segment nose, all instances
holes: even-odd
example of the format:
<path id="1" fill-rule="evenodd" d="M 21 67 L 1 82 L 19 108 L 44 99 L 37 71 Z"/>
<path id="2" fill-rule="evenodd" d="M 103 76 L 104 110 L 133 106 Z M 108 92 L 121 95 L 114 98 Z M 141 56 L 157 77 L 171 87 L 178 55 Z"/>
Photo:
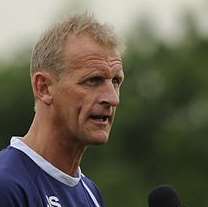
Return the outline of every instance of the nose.
<path id="1" fill-rule="evenodd" d="M 107 84 L 106 85 L 105 89 L 100 93 L 102 93 L 100 99 L 100 104 L 106 105 L 107 106 L 111 106 L 115 107 L 119 105 L 119 89 L 116 89 L 113 84 L 114 83 L 110 82 Z"/>

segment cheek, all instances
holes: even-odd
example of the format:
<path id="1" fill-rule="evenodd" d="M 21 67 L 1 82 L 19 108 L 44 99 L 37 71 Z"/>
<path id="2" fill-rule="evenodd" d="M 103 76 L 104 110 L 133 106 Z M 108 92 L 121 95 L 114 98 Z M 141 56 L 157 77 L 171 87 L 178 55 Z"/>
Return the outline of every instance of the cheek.
<path id="1" fill-rule="evenodd" d="M 93 96 L 93 94 L 89 95 L 85 94 L 81 96 L 78 102 L 79 102 L 79 121 L 86 121 L 86 120 L 92 112 L 94 109 L 95 111 L 96 105 L 96 97 Z"/>
<path id="2" fill-rule="evenodd" d="M 68 101 L 68 108 L 70 109 L 69 114 L 69 115 L 73 114 L 77 116 L 79 116 L 79 115 L 84 107 L 85 105 L 85 101 L 84 101 L 86 96 L 85 94 L 80 92 L 75 91 L 71 91 L 66 94 L 65 94 L 68 98 L 67 97 Z"/>

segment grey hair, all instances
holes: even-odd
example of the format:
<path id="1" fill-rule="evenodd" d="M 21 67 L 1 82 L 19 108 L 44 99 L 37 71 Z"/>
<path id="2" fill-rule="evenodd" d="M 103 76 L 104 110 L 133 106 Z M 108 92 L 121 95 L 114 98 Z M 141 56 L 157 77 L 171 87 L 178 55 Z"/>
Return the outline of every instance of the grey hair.
<path id="1" fill-rule="evenodd" d="M 112 28 L 105 24 L 101 24 L 95 19 L 93 15 L 90 15 L 85 13 L 85 14 L 73 16 L 62 22 L 55 25 L 50 29 L 44 33 L 40 39 L 34 47 L 32 53 L 30 69 L 32 75 L 35 71 L 46 70 L 60 74 L 60 73 L 64 71 L 65 67 L 64 54 L 65 47 L 64 46 L 69 36 L 73 34 L 74 35 L 87 34 L 102 46 L 112 49 L 114 49 L 122 54 L 124 48 L 120 40 L 117 36 L 113 31 Z"/>

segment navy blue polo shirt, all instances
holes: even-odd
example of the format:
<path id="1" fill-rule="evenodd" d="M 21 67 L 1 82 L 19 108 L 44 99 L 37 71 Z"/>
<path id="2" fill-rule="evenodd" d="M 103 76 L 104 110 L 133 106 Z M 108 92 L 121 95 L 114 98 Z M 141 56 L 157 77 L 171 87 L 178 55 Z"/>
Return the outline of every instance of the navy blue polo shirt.
<path id="1" fill-rule="evenodd" d="M 0 152 L 0 206 L 3 207 L 103 207 L 104 205 L 101 194 L 95 183 L 81 173 L 80 167 L 78 170 L 77 177 L 73 177 L 66 174 L 54 166 L 34 151 L 23 142 L 20 137 L 12 137 L 10 146 Z"/>

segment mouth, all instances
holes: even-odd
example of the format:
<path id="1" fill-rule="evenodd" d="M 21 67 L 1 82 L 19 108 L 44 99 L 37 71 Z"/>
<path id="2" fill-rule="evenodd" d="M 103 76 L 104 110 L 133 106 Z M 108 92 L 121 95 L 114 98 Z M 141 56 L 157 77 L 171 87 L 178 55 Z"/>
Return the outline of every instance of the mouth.
<path id="1" fill-rule="evenodd" d="M 110 123 L 111 119 L 112 116 L 108 115 L 91 115 L 90 118 L 95 122 L 99 124 L 105 124 L 105 125 L 109 123 Z"/>

